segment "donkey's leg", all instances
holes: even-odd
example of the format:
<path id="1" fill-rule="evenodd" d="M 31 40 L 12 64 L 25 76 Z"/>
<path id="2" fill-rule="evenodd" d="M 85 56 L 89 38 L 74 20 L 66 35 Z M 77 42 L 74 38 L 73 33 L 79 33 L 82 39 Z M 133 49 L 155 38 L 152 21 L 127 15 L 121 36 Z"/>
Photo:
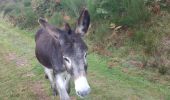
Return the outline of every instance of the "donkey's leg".
<path id="1" fill-rule="evenodd" d="M 69 95 L 70 91 L 70 83 L 71 75 L 67 73 L 65 77 L 65 86 L 68 93 Z"/>
<path id="2" fill-rule="evenodd" d="M 48 79 L 48 77 L 46 73 L 44 77 L 46 78 L 44 79 Z"/>
<path id="3" fill-rule="evenodd" d="M 55 84 L 54 77 L 53 70 L 45 67 L 44 70 L 45 70 L 45 74 L 46 74 L 51 84 L 51 87 L 53 91 L 53 95 L 56 96 L 57 94 L 56 85 Z"/>
<path id="4" fill-rule="evenodd" d="M 65 85 L 65 76 L 64 78 L 63 73 L 59 74 L 56 74 L 55 76 L 56 80 L 56 84 L 59 95 L 60 96 L 60 100 L 70 100 L 70 98 L 67 92 Z"/>

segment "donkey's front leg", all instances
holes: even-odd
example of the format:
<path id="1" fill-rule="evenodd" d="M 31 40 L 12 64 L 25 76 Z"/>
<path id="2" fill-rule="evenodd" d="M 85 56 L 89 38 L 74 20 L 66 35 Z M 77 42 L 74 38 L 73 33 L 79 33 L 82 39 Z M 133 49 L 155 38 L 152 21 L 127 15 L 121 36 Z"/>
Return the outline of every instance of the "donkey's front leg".
<path id="1" fill-rule="evenodd" d="M 56 74 L 55 76 L 56 80 L 56 84 L 57 88 L 60 98 L 60 100 L 70 100 L 70 98 L 67 92 L 65 82 L 65 77 L 64 79 L 63 74 L 59 73 L 61 74 Z"/>
<path id="2" fill-rule="evenodd" d="M 53 95 L 56 96 L 57 94 L 56 85 L 55 84 L 53 70 L 45 67 L 44 67 L 45 73 L 47 76 L 50 82 L 52 90 L 53 90 Z"/>
<path id="3" fill-rule="evenodd" d="M 66 73 L 65 80 L 65 86 L 68 94 L 69 94 L 71 90 L 70 89 L 70 83 L 71 75 L 68 73 Z"/>

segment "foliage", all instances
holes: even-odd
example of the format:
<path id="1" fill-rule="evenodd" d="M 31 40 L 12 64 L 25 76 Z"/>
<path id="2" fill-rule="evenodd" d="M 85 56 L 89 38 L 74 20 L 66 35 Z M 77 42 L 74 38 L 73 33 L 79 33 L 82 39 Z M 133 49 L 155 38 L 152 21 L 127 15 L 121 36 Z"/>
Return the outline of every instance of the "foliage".
<path id="1" fill-rule="evenodd" d="M 59 12 L 55 13 L 54 13 L 52 17 L 50 18 L 49 22 L 54 25 L 62 25 L 63 23 L 63 18 L 61 14 L 62 13 L 57 13 Z"/>
<path id="2" fill-rule="evenodd" d="M 58 3 L 57 4 L 55 0 L 31 0 L 17 0 L 14 2 L 8 1 L 4 8 L 4 5 L 0 6 L 1 7 L 3 8 L 5 13 L 3 14 L 6 14 L 12 11 L 12 10 L 21 9 L 22 9 L 22 12 L 28 12 L 23 10 L 26 8 L 24 7 L 31 8 L 36 16 L 41 17 L 47 17 L 49 18 L 54 15 L 53 14 L 61 12 L 65 12 L 70 16 L 75 17 L 73 18 L 78 18 L 79 16 L 80 11 L 85 7 L 87 7 L 89 10 L 91 17 L 92 21 L 94 22 L 98 20 L 101 20 L 106 19 L 116 23 L 116 24 L 125 25 L 131 26 L 136 24 L 147 19 L 149 15 L 147 9 L 143 0 L 105 0 L 107 1 L 99 0 L 62 0 Z"/>
<path id="3" fill-rule="evenodd" d="M 31 5 L 31 1 L 30 0 L 28 1 L 29 0 L 24 0 L 23 3 L 25 7 L 30 7 Z"/>
<path id="4" fill-rule="evenodd" d="M 90 14 L 92 21 L 96 19 L 97 17 L 96 11 L 97 9 L 97 0 L 86 0 L 86 5 L 90 13 Z"/>
<path id="5" fill-rule="evenodd" d="M 150 67 L 158 70 L 159 73 L 164 74 L 170 74 L 169 65 L 170 67 L 170 54 L 169 56 L 170 47 L 167 45 L 170 45 L 169 38 L 170 38 L 169 29 L 170 24 L 169 20 L 170 16 L 169 14 L 165 14 L 164 16 L 158 16 L 152 17 L 151 21 L 149 24 L 149 26 L 147 25 L 142 26 L 136 30 L 135 34 L 133 35 L 131 39 L 132 45 L 129 45 L 129 47 L 133 47 L 138 49 L 140 47 L 141 47 L 140 49 L 143 50 L 144 54 L 148 56 L 150 58 L 146 61 L 147 63 L 145 67 Z"/>
<path id="6" fill-rule="evenodd" d="M 140 21 L 144 21 L 148 18 L 149 12 L 148 12 L 143 0 L 106 0 L 108 1 L 98 0 L 100 1 L 97 8 L 96 13 L 101 17 L 105 19 L 109 19 L 118 24 L 131 26 L 140 22 Z"/>
<path id="7" fill-rule="evenodd" d="M 21 16 L 24 17 L 19 21 L 21 22 L 17 23 L 18 26 L 22 28 L 34 28 L 38 23 L 37 24 L 38 20 L 37 22 L 38 17 L 36 15 L 32 10 L 32 9 L 28 7 L 29 8 L 24 8 L 24 10 L 25 10 Z"/>
<path id="8" fill-rule="evenodd" d="M 104 19 L 111 20 L 116 23 L 123 25 L 126 25 L 131 26 L 140 22 L 140 21 L 144 21 L 148 19 L 149 15 L 149 13 L 147 9 L 143 0 L 103 0 L 71 0 L 69 1 L 65 0 L 61 0 L 61 4 L 62 8 L 65 11 L 69 13 L 69 15 L 76 17 L 80 16 L 79 15 L 80 10 L 84 7 L 87 7 L 91 15 L 91 17 L 93 20 L 94 21 L 101 19 Z"/>
<path id="9" fill-rule="evenodd" d="M 30 5 L 31 3 L 31 2 L 27 0 L 24 0 L 20 1 L 11 2 L 13 1 L 7 1 L 3 3 L 5 5 L 2 10 L 3 12 L 4 17 L 5 17 L 14 25 L 16 25 L 20 27 L 21 28 L 32 28 L 36 26 L 37 24 L 37 16 L 33 11 Z"/>
<path id="10" fill-rule="evenodd" d="M 85 0 L 61 0 L 61 5 L 63 10 L 64 8 L 64 11 L 68 12 L 69 14 L 70 15 L 74 17 L 78 17 L 77 18 L 79 17 L 79 13 L 82 8 L 85 7 Z"/>
<path id="11" fill-rule="evenodd" d="M 153 7 L 155 5 L 159 5 L 161 8 L 170 12 L 170 1 L 168 0 L 145 0 L 145 3 L 148 5 Z"/>
<path id="12" fill-rule="evenodd" d="M 32 6 L 33 11 L 40 17 L 44 17 L 45 15 L 50 16 L 52 15 L 56 8 L 55 3 L 53 0 L 47 1 L 49 0 L 32 0 L 31 4 Z"/>
<path id="13" fill-rule="evenodd" d="M 19 4 L 17 4 L 10 2 L 12 3 L 8 3 L 4 6 L 3 10 L 4 16 L 9 13 L 13 11 L 14 11 L 18 12 L 19 10 Z"/>

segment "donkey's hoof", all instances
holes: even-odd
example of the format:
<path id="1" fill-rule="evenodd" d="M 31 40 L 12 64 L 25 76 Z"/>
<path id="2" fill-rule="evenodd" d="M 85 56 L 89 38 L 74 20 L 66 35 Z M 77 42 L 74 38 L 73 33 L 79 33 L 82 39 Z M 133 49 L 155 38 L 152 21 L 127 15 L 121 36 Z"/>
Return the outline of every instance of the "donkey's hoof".
<path id="1" fill-rule="evenodd" d="M 68 94 L 70 94 L 71 90 L 70 91 L 70 87 L 67 91 Z"/>
<path id="2" fill-rule="evenodd" d="M 58 94 L 57 90 L 54 89 L 53 92 L 53 96 L 57 96 Z"/>
<path id="3" fill-rule="evenodd" d="M 67 92 L 69 95 L 71 91 L 70 86 L 67 88 Z"/>
<path id="4" fill-rule="evenodd" d="M 45 77 L 44 75 L 45 79 L 48 79 L 48 77 L 45 73 Z"/>
<path id="5" fill-rule="evenodd" d="M 57 93 L 53 93 L 53 96 L 57 96 Z"/>

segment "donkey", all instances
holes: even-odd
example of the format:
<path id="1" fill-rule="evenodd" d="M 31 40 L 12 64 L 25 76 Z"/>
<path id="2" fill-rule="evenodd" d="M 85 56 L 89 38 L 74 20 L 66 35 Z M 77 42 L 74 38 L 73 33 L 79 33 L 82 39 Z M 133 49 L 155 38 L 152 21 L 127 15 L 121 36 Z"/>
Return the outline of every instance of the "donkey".
<path id="1" fill-rule="evenodd" d="M 82 98 L 89 94 L 91 90 L 87 80 L 86 78 L 87 72 L 87 60 L 86 62 L 87 50 L 88 50 L 87 46 L 83 40 L 82 36 L 83 37 L 87 31 L 89 27 L 90 21 L 90 16 L 87 9 L 85 7 L 81 13 L 76 25 L 76 27 L 73 31 L 70 27 L 68 23 L 65 23 L 64 28 L 62 29 L 56 28 L 55 26 L 51 25 L 45 20 L 41 18 L 39 19 L 39 23 L 41 27 L 37 32 L 35 36 L 36 47 L 35 48 L 35 53 L 36 57 L 40 63 L 44 66 L 45 73 L 49 80 L 51 84 L 52 92 L 53 90 L 53 95 L 55 95 L 59 94 L 61 100 L 70 100 L 69 94 L 70 92 L 70 81 L 71 77 L 74 81 L 74 82 L 76 93 L 77 95 Z"/>

